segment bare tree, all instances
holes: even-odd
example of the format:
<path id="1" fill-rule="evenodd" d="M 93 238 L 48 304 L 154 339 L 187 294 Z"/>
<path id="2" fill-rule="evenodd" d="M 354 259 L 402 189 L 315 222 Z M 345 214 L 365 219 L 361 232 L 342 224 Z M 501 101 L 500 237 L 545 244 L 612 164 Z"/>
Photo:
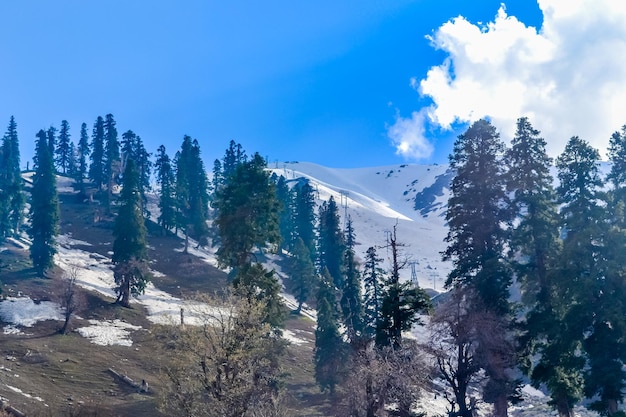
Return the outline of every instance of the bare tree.
<path id="1" fill-rule="evenodd" d="M 484 308 L 480 307 L 474 292 L 468 288 L 455 287 L 448 294 L 448 299 L 437 307 L 429 325 L 429 339 L 424 348 L 434 357 L 436 364 L 436 375 L 443 379 L 450 389 L 444 394 L 449 404 L 449 416 L 468 417 L 475 416 L 479 400 L 468 396 L 468 388 L 473 384 L 482 388 L 483 400 L 494 404 L 494 415 L 506 415 L 509 400 L 515 400 L 516 386 L 517 381 L 513 378 L 513 368 L 515 364 L 515 348 L 506 327 L 505 320 Z"/>
<path id="2" fill-rule="evenodd" d="M 394 416 L 407 417 L 413 415 L 411 409 L 419 398 L 420 392 L 427 384 L 428 377 L 431 373 L 431 369 L 418 345 L 411 340 L 405 340 L 400 348 L 389 347 L 377 348 L 372 341 L 354 353 L 352 359 L 350 376 L 344 385 L 346 400 L 350 416 L 355 417 L 367 417 Z"/>
<path id="3" fill-rule="evenodd" d="M 477 352 L 479 342 L 478 337 L 479 329 L 490 319 L 485 313 L 476 311 L 467 307 L 468 300 L 471 296 L 470 290 L 455 287 L 448 295 L 448 299 L 436 308 L 435 313 L 429 325 L 429 339 L 424 348 L 434 357 L 436 364 L 436 374 L 445 381 L 451 391 L 443 393 L 449 404 L 448 412 L 450 416 L 467 417 L 472 417 L 477 401 L 468 397 L 468 389 L 471 383 L 478 382 L 481 367 Z"/>
<path id="4" fill-rule="evenodd" d="M 62 334 L 67 334 L 70 328 L 70 321 L 75 312 L 80 308 L 82 301 L 76 283 L 78 275 L 78 269 L 75 267 L 71 267 L 70 270 L 64 273 L 64 278 L 65 280 L 60 303 L 64 313 L 64 323 L 62 327 L 59 331 Z"/>
<path id="5" fill-rule="evenodd" d="M 202 313 L 203 325 L 169 328 L 168 340 L 172 340 L 172 363 L 163 370 L 167 384 L 161 395 L 161 408 L 170 415 L 189 417 L 276 417 L 288 415 L 281 400 L 282 372 L 279 359 L 284 352 L 285 343 L 270 325 L 264 322 L 266 307 L 261 301 L 230 296 L 225 299 L 202 297 L 204 303 L 216 307 Z"/>

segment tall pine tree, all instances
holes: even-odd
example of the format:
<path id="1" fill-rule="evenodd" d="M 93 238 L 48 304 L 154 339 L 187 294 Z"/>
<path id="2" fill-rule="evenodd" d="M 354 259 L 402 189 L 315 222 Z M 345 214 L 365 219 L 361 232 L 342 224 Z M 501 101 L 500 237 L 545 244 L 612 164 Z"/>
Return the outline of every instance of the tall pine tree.
<path id="1" fill-rule="evenodd" d="M 504 165 L 502 159 L 505 149 L 494 126 L 485 120 L 479 120 L 471 125 L 464 134 L 460 135 L 454 145 L 453 153 L 450 157 L 450 166 L 456 173 L 451 185 L 451 192 L 446 217 L 449 227 L 447 238 L 448 247 L 443 254 L 445 260 L 452 260 L 453 266 L 447 281 L 447 287 L 467 287 L 476 294 L 475 305 L 467 307 L 487 311 L 507 322 L 510 309 L 508 298 L 512 277 L 505 261 L 504 247 L 508 237 L 504 226 L 510 219 L 508 200 L 505 187 Z M 482 353 L 484 358 L 499 358 L 498 362 L 482 363 L 489 379 L 484 392 L 485 401 L 494 403 L 494 416 L 503 417 L 507 415 L 508 397 L 512 392 L 513 388 L 504 368 L 511 366 L 512 352 L 490 351 L 486 345 Z M 504 322 L 500 328 L 507 328 Z"/>
<path id="2" fill-rule="evenodd" d="M 157 157 L 155 165 L 157 177 L 156 175 L 157 184 L 160 186 L 159 193 L 159 201 L 158 206 L 160 210 L 160 214 L 157 220 L 160 226 L 167 230 L 173 230 L 176 224 L 175 189 L 175 179 L 174 172 L 171 161 L 166 152 L 165 146 L 161 145 L 157 151 Z"/>
<path id="3" fill-rule="evenodd" d="M 56 252 L 56 237 L 58 233 L 59 209 L 54 162 L 49 140 L 49 136 L 44 130 L 40 130 L 37 135 L 36 148 L 35 173 L 33 179 L 33 184 L 29 217 L 30 225 L 29 234 L 32 240 L 30 255 L 35 270 L 39 276 L 44 276 L 46 271 L 54 265 L 53 257 Z"/>
<path id="4" fill-rule="evenodd" d="M 75 179 L 78 189 L 81 193 L 84 192 L 84 183 L 88 173 L 88 158 L 90 154 L 89 139 L 87 131 L 87 127 L 86 123 L 82 123 L 80 133 L 80 138 L 78 143 L 77 152 L 77 161 L 77 166 L 75 174 Z"/>
<path id="5" fill-rule="evenodd" d="M 245 152 L 243 149 L 241 144 L 237 143 L 233 140 L 231 140 L 223 158 L 222 163 L 222 177 L 224 181 L 228 181 L 230 176 L 235 172 L 237 166 L 247 161 L 247 157 Z"/>
<path id="6" fill-rule="evenodd" d="M 147 264 L 147 254 L 146 231 L 143 214 L 139 180 L 139 175 L 134 160 L 131 159 L 127 162 L 123 177 L 123 186 L 119 201 L 119 210 L 115 222 L 113 234 L 114 238 L 112 260 L 114 264 L 114 276 L 116 285 L 115 290 L 118 295 L 118 301 L 122 306 L 130 307 L 130 295 L 139 295 L 143 293 L 149 280 Z"/>
<path id="7" fill-rule="evenodd" d="M 277 176 L 273 173 L 272 178 L 276 185 L 276 192 L 277 198 L 280 203 L 279 216 L 279 229 L 281 237 L 280 243 L 281 249 L 287 249 L 294 246 L 294 229 L 293 216 L 294 194 L 287 184 L 287 182 L 284 176 Z"/>
<path id="8" fill-rule="evenodd" d="M 220 266 L 233 268 L 231 274 L 235 289 L 249 298 L 253 296 L 266 303 L 268 310 L 267 321 L 275 327 L 282 324 L 284 307 L 279 295 L 280 286 L 272 271 L 267 272 L 257 258 L 257 251 L 263 251 L 270 244 L 275 250 L 280 239 L 278 224 L 278 210 L 280 205 L 276 197 L 275 185 L 265 170 L 265 160 L 256 152 L 250 160 L 238 165 L 224 186 L 218 190 L 215 201 L 217 216 L 215 222 L 218 228 L 221 245 L 217 252 Z"/>
<path id="9" fill-rule="evenodd" d="M 176 227 L 182 229 L 186 235 L 185 252 L 187 251 L 189 237 L 196 239 L 201 246 L 208 244 L 208 227 L 207 222 L 208 218 L 209 190 L 208 178 L 200 154 L 200 148 L 198 142 L 185 134 L 180 150 L 176 154 L 175 160 L 176 174 L 175 192 L 176 204 Z"/>
<path id="10" fill-rule="evenodd" d="M 316 216 L 316 205 L 314 191 L 307 179 L 300 179 L 299 183 L 295 187 L 294 205 L 293 214 L 294 218 L 293 222 L 294 232 L 294 236 L 300 237 L 311 255 L 312 262 L 317 259 L 316 253 L 316 234 L 315 230 Z"/>
<path id="11" fill-rule="evenodd" d="M 17 125 L 13 116 L 11 117 L 7 131 L 4 135 L 0 149 L 0 241 L 9 236 L 19 234 L 24 218 L 25 197 L 23 189 L 23 184 L 20 167 L 20 161 L 19 144 L 17 132 Z"/>
<path id="12" fill-rule="evenodd" d="M 591 282 L 583 287 L 591 305 L 587 314 L 591 320 L 591 326 L 585 331 L 584 347 L 587 353 L 588 362 L 585 371 L 585 396 L 594 400 L 589 407 L 605 415 L 614 416 L 618 411 L 618 405 L 623 401 L 626 376 L 624 369 L 626 360 L 626 270 L 624 266 L 626 262 L 626 220 L 625 216 L 626 196 L 626 176 L 622 171 L 626 157 L 626 126 L 619 132 L 615 132 L 610 139 L 609 154 L 611 170 L 606 178 L 610 185 L 608 193 L 597 193 L 601 197 L 606 197 L 606 202 L 599 201 L 603 218 L 599 218 L 599 229 L 593 242 L 595 256 L 600 255 L 596 260 L 596 267 L 601 267 L 597 277 L 590 276 Z M 603 184 L 596 183 L 599 189 Z M 593 215 L 596 210 L 592 210 L 589 214 Z"/>
<path id="13" fill-rule="evenodd" d="M 150 189 L 150 177 L 152 165 L 150 159 L 150 155 L 146 150 L 143 144 L 141 137 L 136 135 L 132 130 L 129 130 L 122 135 L 121 148 L 121 164 L 124 169 L 129 159 L 133 159 L 138 170 L 139 176 L 140 191 L 142 199 L 142 208 L 147 218 L 151 215 L 147 209 L 147 198 L 146 194 Z"/>
<path id="14" fill-rule="evenodd" d="M 94 125 L 92 134 L 91 151 L 90 157 L 91 161 L 89 168 L 89 178 L 92 182 L 95 188 L 99 191 L 101 191 L 104 184 L 109 184 L 106 180 L 104 165 L 105 165 L 104 119 L 99 115 Z"/>
<path id="15" fill-rule="evenodd" d="M 360 273 L 354 250 L 355 242 L 355 233 L 352 224 L 352 220 L 348 217 L 345 234 L 346 248 L 344 252 L 344 263 L 343 268 L 345 272 L 340 303 L 343 322 L 346 330 L 346 335 L 349 342 L 354 346 L 363 336 L 364 327 L 363 306 L 361 288 Z"/>
<path id="16" fill-rule="evenodd" d="M 309 251 L 301 238 L 297 236 L 292 252 L 292 270 L 291 274 L 292 292 L 298 304 L 296 311 L 298 315 L 302 308 L 303 303 L 307 302 L 308 298 L 315 288 L 316 278 L 315 267 L 311 259 Z"/>
<path id="17" fill-rule="evenodd" d="M 336 291 L 328 270 L 325 268 L 322 273 L 317 294 L 317 324 L 315 332 L 315 347 L 314 351 L 315 373 L 315 378 L 322 392 L 327 391 L 333 394 L 343 377 L 345 362 L 347 358 L 347 349 L 339 331 L 339 313 L 337 308 Z"/>
<path id="18" fill-rule="evenodd" d="M 48 129 L 47 133 L 47 137 L 50 155 L 51 153 L 54 162 L 54 153 L 55 155 L 57 136 L 56 138 L 57 130 L 54 126 L 50 126 Z"/>
<path id="19" fill-rule="evenodd" d="M 561 233 L 563 244 L 557 285 L 559 301 L 558 310 L 559 328 L 546 353 L 547 357 L 559 358 L 558 368 L 561 374 L 556 378 L 551 378 L 544 381 L 550 390 L 559 394 L 557 398 L 553 393 L 553 401 L 556 406 L 560 416 L 569 416 L 574 404 L 583 397 L 585 357 L 581 354 L 584 348 L 584 335 L 593 327 L 593 304 L 599 295 L 597 286 L 605 275 L 602 249 L 604 230 L 603 211 L 601 207 L 600 190 L 603 184 L 598 170 L 599 152 L 579 137 L 572 137 L 568 142 L 563 152 L 556 160 L 559 182 L 557 193 L 561 207 Z M 541 375 L 551 376 L 550 370 L 536 366 Z M 555 363 L 548 363 L 553 367 Z"/>
<path id="20" fill-rule="evenodd" d="M 507 153 L 507 188 L 513 195 L 511 203 L 517 221 L 510 240 L 511 262 L 521 284 L 523 299 L 527 307 L 520 344 L 526 357 L 522 367 L 528 371 L 534 384 L 545 383 L 549 390 L 554 404 L 561 416 L 571 415 L 573 402 L 568 395 L 567 385 L 577 380 L 578 370 L 569 368 L 571 346 L 564 336 L 563 310 L 564 300 L 559 284 L 560 240 L 558 234 L 559 219 L 556 204 L 556 195 L 552 185 L 553 180 L 549 171 L 552 162 L 545 150 L 546 142 L 525 118 L 520 118 L 517 123 L 517 130 L 510 149 Z"/>
<path id="21" fill-rule="evenodd" d="M 67 120 L 62 120 L 61 126 L 55 151 L 55 160 L 58 171 L 64 175 L 66 175 L 70 169 L 71 150 L 70 149 L 71 139 L 70 130 L 69 124 Z"/>
<path id="22" fill-rule="evenodd" d="M 344 238 L 341 230 L 340 221 L 337 205 L 332 195 L 329 200 L 321 205 L 319 209 L 318 240 L 318 265 L 320 272 L 327 268 L 333 280 L 333 284 L 340 289 L 343 287 L 343 265 L 345 245 Z"/>
<path id="23" fill-rule="evenodd" d="M 216 223 L 219 230 L 221 245 L 217 252 L 219 261 L 221 265 L 234 268 L 247 264 L 254 258 L 253 253 L 255 249 L 262 249 L 268 244 L 276 245 L 280 238 L 278 227 L 278 213 L 279 205 L 276 195 L 275 186 L 265 169 L 265 161 L 257 152 L 251 160 L 239 165 L 229 179 L 227 184 L 218 192 L 215 204 L 217 211 Z"/>
<path id="24" fill-rule="evenodd" d="M 107 186 L 107 192 L 105 195 L 105 205 L 107 210 L 110 210 L 111 202 L 113 194 L 113 188 L 118 182 L 122 167 L 121 163 L 120 146 L 117 129 L 116 128 L 116 123 L 112 114 L 106 114 L 104 122 L 104 166 L 103 168 L 104 180 Z"/>
<path id="25" fill-rule="evenodd" d="M 383 259 L 378 256 L 375 247 L 369 247 L 366 253 L 363 274 L 364 300 L 364 310 L 365 332 L 370 337 L 374 336 L 376 328 L 381 318 L 380 313 L 382 305 L 383 289 L 384 271 L 380 266 Z"/>

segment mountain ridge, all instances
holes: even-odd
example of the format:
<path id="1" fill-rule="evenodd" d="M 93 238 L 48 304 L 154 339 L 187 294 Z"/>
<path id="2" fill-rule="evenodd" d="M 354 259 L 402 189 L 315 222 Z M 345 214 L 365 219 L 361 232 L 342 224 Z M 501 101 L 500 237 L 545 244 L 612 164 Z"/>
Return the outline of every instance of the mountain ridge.
<path id="1" fill-rule="evenodd" d="M 283 175 L 288 181 L 303 178 L 308 179 L 315 190 L 317 203 L 328 200 L 331 196 L 338 202 L 342 223 L 350 215 L 356 234 L 357 241 L 356 254 L 361 257 L 370 246 L 377 247 L 388 267 L 387 255 L 383 251 L 387 243 L 388 234 L 396 227 L 398 241 L 405 245 L 403 249 L 404 256 L 410 266 L 401 272 L 401 279 L 408 280 L 415 276 L 420 286 L 441 291 L 452 263 L 443 261 L 440 254 L 446 247 L 444 240 L 447 233 L 445 211 L 449 194 L 448 184 L 452 176 L 447 165 L 434 164 L 430 165 L 405 164 L 358 168 L 331 168 L 308 162 L 287 162 L 268 169 L 277 175 Z"/>

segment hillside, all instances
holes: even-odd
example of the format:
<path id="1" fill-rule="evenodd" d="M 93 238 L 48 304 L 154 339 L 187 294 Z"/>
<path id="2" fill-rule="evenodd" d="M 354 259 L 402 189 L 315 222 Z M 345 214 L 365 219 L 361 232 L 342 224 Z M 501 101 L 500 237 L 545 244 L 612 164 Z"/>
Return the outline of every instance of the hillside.
<path id="1" fill-rule="evenodd" d="M 329 168 L 310 163 L 298 163 L 292 162 L 273 167 L 272 171 L 291 180 L 301 177 L 309 179 L 317 194 L 318 203 L 332 196 L 342 208 L 341 215 L 345 218 L 346 214 L 352 218 L 357 240 L 356 254 L 361 257 L 370 246 L 385 247 L 387 235 L 397 223 L 397 240 L 404 244 L 403 252 L 415 270 L 415 274 L 421 286 L 441 291 L 451 264 L 442 261 L 440 253 L 445 249 L 444 239 L 446 235 L 445 212 L 449 191 L 448 186 L 452 176 L 446 165 L 421 165 L 409 164 L 379 167 L 348 169 Z M 412 268 L 407 268 L 401 272 L 404 279 L 411 279 Z M 387 255 L 382 248 L 379 254 Z"/>
<path id="2" fill-rule="evenodd" d="M 95 202 L 78 201 L 67 179 L 60 178 L 61 218 L 57 265 L 49 280 L 36 278 L 28 261 L 28 240 L 9 240 L 0 250 L 4 301 L 0 303 L 3 332 L 0 336 L 0 395 L 29 416 L 158 416 L 158 394 L 163 386 L 162 366 L 168 362 L 167 340 L 159 324 L 173 325 L 179 322 L 181 307 L 185 312 L 185 323 L 194 323 L 194 313 L 206 307 L 188 299 L 197 292 L 211 293 L 227 285 L 226 273 L 216 268 L 214 248 L 191 248 L 188 254 L 182 253 L 183 241 L 172 234 L 167 236 L 152 222 L 148 222 L 150 266 L 155 276 L 145 295 L 134 301 L 132 310 L 113 305 L 111 260 L 113 218 Z M 271 169 L 291 181 L 306 176 L 317 191 L 318 203 L 332 196 L 341 204 L 343 216 L 352 216 L 357 237 L 357 254 L 362 256 L 369 246 L 385 247 L 387 233 L 396 225 L 398 237 L 414 267 L 403 270 L 403 279 L 411 279 L 413 271 L 421 286 L 441 290 L 450 264 L 441 261 L 440 253 L 445 247 L 445 206 L 451 175 L 446 166 L 404 165 L 355 169 L 334 169 L 308 163 L 288 163 Z M 284 336 L 291 344 L 285 357 L 287 400 L 296 415 L 319 416 L 343 416 L 338 399 L 320 393 L 313 377 L 314 310 L 306 309 L 303 316 L 289 316 Z M 61 336 L 56 331 L 61 327 L 59 303 L 67 274 L 76 273 L 83 301 L 69 335 Z M 511 410 L 513 416 L 541 416 L 551 412 L 542 393 L 526 386 L 525 402 Z M 433 416 L 445 413 L 445 402 L 438 393 L 440 381 L 433 381 L 432 391 L 424 394 L 422 405 Z M 138 382 L 145 380 L 151 389 L 143 394 L 111 374 L 109 368 Z M 278 256 L 268 255 L 267 266 L 276 269 L 288 290 L 289 278 Z M 290 306 L 293 298 L 286 292 L 283 296 Z M 594 415 L 578 407 L 578 415 Z"/>
<path id="3" fill-rule="evenodd" d="M 154 323 L 177 322 L 181 306 L 186 309 L 186 322 L 191 320 L 192 303 L 184 299 L 198 291 L 212 292 L 226 285 L 226 274 L 217 269 L 213 250 L 191 249 L 189 254 L 182 254 L 183 242 L 174 236 L 166 236 L 149 221 L 149 245 L 153 283 L 129 310 L 114 305 L 110 257 L 112 245 L 112 219 L 96 202 L 77 201 L 69 179 L 59 178 L 58 187 L 61 203 L 61 226 L 56 267 L 50 279 L 35 278 L 28 259 L 28 241 L 9 241 L 0 253 L 0 259 L 9 266 L 2 274 L 5 296 L 11 297 L 0 305 L 11 306 L 3 319 L 6 323 L 2 341 L 3 370 L 0 374 L 0 394 L 29 415 L 40 415 L 51 409 L 54 413 L 94 409 L 120 416 L 156 415 L 157 393 L 161 385 L 160 367 L 167 353 L 162 351 L 163 343 L 154 332 Z M 422 285 L 441 287 L 447 270 L 438 253 L 443 248 L 445 187 L 435 189 L 446 176 L 446 167 L 409 165 L 351 170 L 337 170 L 306 163 L 293 163 L 274 170 L 290 179 L 300 176 L 308 177 L 318 192 L 318 203 L 333 196 L 344 205 L 343 213 L 352 217 L 357 235 L 357 254 L 362 255 L 370 245 L 385 246 L 385 235 L 397 224 L 399 237 L 406 245 L 406 254 L 415 260 L 415 268 Z M 308 415 L 342 415 L 325 395 L 321 394 L 313 379 L 312 356 L 314 322 L 310 319 L 290 316 L 285 336 L 292 342 L 286 361 L 290 376 L 287 381 L 290 402 L 295 410 L 307 410 Z M 85 300 L 73 325 L 75 331 L 66 336 L 55 334 L 61 324 L 58 304 L 66 275 L 75 270 Z M 151 394 L 141 394 L 119 382 L 108 371 L 109 367 L 138 381 L 145 380 L 152 389 Z M 289 283 L 278 258 L 270 257 L 267 262 L 279 271 L 287 287 Z M 434 200 L 423 197 L 421 212 L 415 209 L 417 199 L 428 193 Z M 406 279 L 410 278 L 411 270 L 405 270 Z M 25 321 L 22 316 L 37 315 Z"/>
<path id="4" fill-rule="evenodd" d="M 0 303 L 3 331 L 0 335 L 0 395 L 28 416 L 158 416 L 158 393 L 162 386 L 162 366 L 167 363 L 166 341 L 156 323 L 178 323 L 181 307 L 185 308 L 185 323 L 192 323 L 194 311 L 200 307 L 188 298 L 198 292 L 213 293 L 227 285 L 226 274 L 214 267 L 215 260 L 211 251 L 191 250 L 189 254 L 182 254 L 183 242 L 175 236 L 166 236 L 153 224 L 149 224 L 149 252 L 154 278 L 145 295 L 134 301 L 132 310 L 113 305 L 112 272 L 110 268 L 112 219 L 97 205 L 78 201 L 60 180 L 61 220 L 57 264 L 49 279 L 36 278 L 29 262 L 27 241 L 9 240 L 0 250 L 0 262 L 7 266 L 2 272 L 3 294 L 7 299 Z M 291 407 L 295 409 L 311 409 L 310 415 L 331 415 L 332 404 L 319 392 L 312 377 L 313 320 L 302 317 L 290 316 L 285 337 L 292 342 L 285 359 L 290 375 L 287 381 Z M 83 302 L 71 327 L 75 330 L 64 337 L 56 333 L 62 324 L 59 304 L 67 274 L 76 271 Z M 140 393 L 111 374 L 109 368 L 126 375 L 137 382 L 145 380 L 151 389 L 149 393 Z"/>

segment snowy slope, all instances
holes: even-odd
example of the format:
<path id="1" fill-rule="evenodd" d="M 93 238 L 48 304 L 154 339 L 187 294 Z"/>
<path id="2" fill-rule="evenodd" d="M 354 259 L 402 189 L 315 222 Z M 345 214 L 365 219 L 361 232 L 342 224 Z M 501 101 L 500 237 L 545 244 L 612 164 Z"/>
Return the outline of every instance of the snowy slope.
<path id="1" fill-rule="evenodd" d="M 413 266 L 408 266 L 402 273 L 403 279 L 411 279 L 413 267 L 420 286 L 441 290 L 450 266 L 450 262 L 442 262 L 440 252 L 445 249 L 444 239 L 447 232 L 444 216 L 448 193 L 447 186 L 450 176 L 445 165 L 416 165 L 408 164 L 379 167 L 347 169 L 330 168 L 310 163 L 284 163 L 271 167 L 272 171 L 288 180 L 294 180 L 301 177 L 307 178 L 317 193 L 318 203 L 334 197 L 341 209 L 341 216 L 345 220 L 346 214 L 352 218 L 357 238 L 356 253 L 362 258 L 370 246 L 380 247 L 378 253 L 387 261 L 388 254 L 385 248 L 388 234 L 397 223 L 397 241 L 406 245 L 402 250 Z"/>

